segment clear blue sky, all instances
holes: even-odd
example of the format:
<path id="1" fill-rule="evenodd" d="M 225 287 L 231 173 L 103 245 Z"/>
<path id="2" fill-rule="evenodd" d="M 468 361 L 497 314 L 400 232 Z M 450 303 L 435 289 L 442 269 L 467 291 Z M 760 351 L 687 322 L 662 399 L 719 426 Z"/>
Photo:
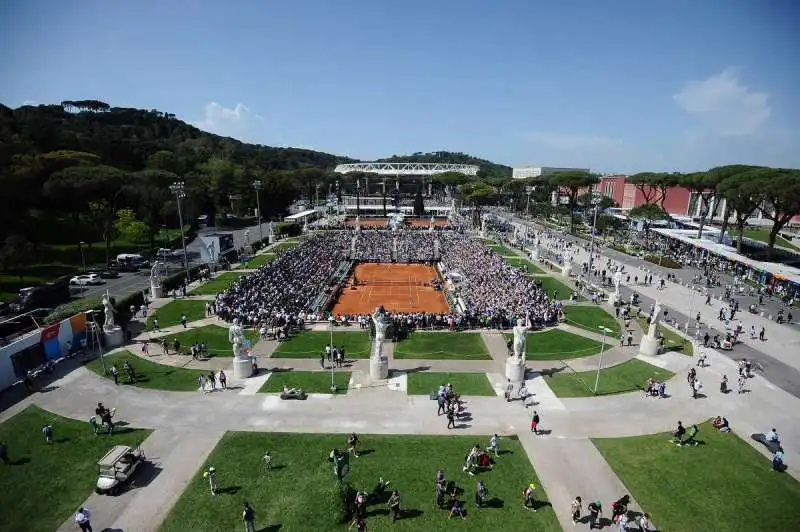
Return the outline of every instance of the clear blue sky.
<path id="1" fill-rule="evenodd" d="M 731 162 L 800 167 L 800 38 L 796 31 L 800 5 L 796 0 L 615 0 L 533 1 L 437 0 L 392 2 L 376 0 L 88 1 L 5 2 L 0 9 L 0 102 L 16 108 L 24 102 L 53 103 L 66 99 L 100 99 L 111 104 L 169 111 L 210 131 L 268 145 L 307 147 L 364 159 L 434 150 L 462 151 L 510 165 L 575 166 L 605 171 L 694 170 Z"/>

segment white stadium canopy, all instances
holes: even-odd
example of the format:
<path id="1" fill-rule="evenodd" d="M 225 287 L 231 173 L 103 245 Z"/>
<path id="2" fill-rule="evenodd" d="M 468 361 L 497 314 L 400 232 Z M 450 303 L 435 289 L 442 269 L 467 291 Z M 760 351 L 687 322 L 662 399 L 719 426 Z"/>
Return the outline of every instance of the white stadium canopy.
<path id="1" fill-rule="evenodd" d="M 471 176 L 476 176 L 479 169 L 478 165 L 456 164 L 428 163 L 406 162 L 368 162 L 364 163 L 340 164 L 335 167 L 335 173 L 346 174 L 352 172 L 359 172 L 372 173 L 380 175 L 393 176 L 411 175 L 426 176 L 434 175 L 449 172 L 456 172 Z"/>

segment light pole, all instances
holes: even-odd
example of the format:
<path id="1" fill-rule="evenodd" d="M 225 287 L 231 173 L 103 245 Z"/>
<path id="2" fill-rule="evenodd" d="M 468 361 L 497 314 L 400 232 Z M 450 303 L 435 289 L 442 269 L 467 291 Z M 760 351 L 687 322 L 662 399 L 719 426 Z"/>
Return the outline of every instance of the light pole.
<path id="1" fill-rule="evenodd" d="M 530 186 L 526 186 L 527 199 L 526 208 L 526 214 L 529 218 L 530 216 L 530 208 L 529 210 L 531 197 L 533 190 L 533 186 L 528 185 Z"/>
<path id="2" fill-rule="evenodd" d="M 259 234 L 262 247 L 263 245 L 263 238 L 262 217 L 262 213 L 260 207 L 260 196 L 259 192 L 262 187 L 262 183 L 261 180 L 254 180 L 252 183 L 253 188 L 254 188 L 256 193 L 257 207 L 257 216 L 259 227 Z"/>
<path id="3" fill-rule="evenodd" d="M 683 345 L 685 346 L 686 341 L 686 337 L 689 336 L 689 330 L 692 318 L 692 314 L 694 310 L 694 304 L 695 290 L 693 286 L 694 285 L 690 285 L 691 293 L 689 308 L 689 314 L 687 317 L 685 328 L 685 335 L 683 339 Z"/>
<path id="4" fill-rule="evenodd" d="M 79 243 L 79 248 L 81 256 L 82 267 L 82 271 L 85 275 L 86 271 L 86 267 L 85 256 L 83 246 L 85 246 L 87 242 L 81 241 Z M 81 297 L 85 297 L 85 281 L 80 282 L 81 290 Z"/>
<path id="5" fill-rule="evenodd" d="M 180 230 L 183 252 L 186 278 L 185 282 L 187 286 L 190 281 L 187 250 L 186 245 L 184 227 L 182 215 L 181 200 L 186 197 L 184 181 L 175 181 L 169 188 L 176 198 L 177 208 L 179 218 Z"/>
<path id="6" fill-rule="evenodd" d="M 335 381 L 335 363 L 333 355 L 334 346 L 333 345 L 333 329 L 334 321 L 329 319 L 330 335 L 330 350 L 331 378 L 331 392 L 335 393 L 337 388 Z"/>
<path id="7" fill-rule="evenodd" d="M 604 352 L 606 335 L 612 332 L 609 328 L 603 326 L 599 326 L 603 333 L 601 348 L 597 370 L 596 376 L 596 380 L 594 388 L 594 395 L 598 395 L 597 394 L 599 383 L 600 373 L 602 365 L 602 359 Z"/>
<path id="8" fill-rule="evenodd" d="M 599 201 L 595 206 L 593 221 L 590 238 L 590 253 L 588 265 L 587 278 L 587 289 L 591 284 L 591 279 L 593 260 L 594 248 L 595 232 L 597 216 L 597 213 L 599 209 Z"/>

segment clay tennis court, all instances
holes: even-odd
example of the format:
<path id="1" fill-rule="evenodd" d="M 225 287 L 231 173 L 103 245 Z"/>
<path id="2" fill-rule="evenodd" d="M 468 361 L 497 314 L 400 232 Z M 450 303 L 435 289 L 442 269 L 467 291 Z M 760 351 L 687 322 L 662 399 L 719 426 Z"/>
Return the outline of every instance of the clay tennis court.
<path id="1" fill-rule="evenodd" d="M 434 290 L 430 281 L 439 277 L 435 267 L 418 264 L 407 264 L 369 263 L 356 265 L 332 310 L 334 314 L 371 314 L 382 304 L 387 311 L 406 312 L 425 312 L 438 313 L 449 312 L 449 307 L 442 292 Z M 353 287 L 353 274 L 358 281 L 357 286 Z"/>

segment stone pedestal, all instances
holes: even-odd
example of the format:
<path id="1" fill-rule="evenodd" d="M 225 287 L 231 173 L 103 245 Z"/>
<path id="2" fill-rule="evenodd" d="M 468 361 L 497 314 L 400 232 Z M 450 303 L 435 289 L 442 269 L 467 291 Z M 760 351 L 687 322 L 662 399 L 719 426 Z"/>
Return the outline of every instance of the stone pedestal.
<path id="1" fill-rule="evenodd" d="M 506 363 L 506 378 L 510 380 L 512 383 L 516 383 L 520 382 L 524 380 L 525 370 L 524 366 L 521 361 L 516 361 L 514 357 L 508 357 Z"/>
<path id="2" fill-rule="evenodd" d="M 647 356 L 657 356 L 659 349 L 659 342 L 658 338 L 652 338 L 647 335 L 642 337 L 640 344 L 640 354 Z"/>
<path id="3" fill-rule="evenodd" d="M 539 252 L 538 248 L 534 248 L 530 255 L 532 260 L 538 261 L 539 259 Z"/>
<path id="4" fill-rule="evenodd" d="M 275 243 L 275 236 L 274 234 L 270 234 L 268 237 L 268 242 L 270 245 Z"/>
<path id="5" fill-rule="evenodd" d="M 252 371 L 252 363 L 250 357 L 235 357 L 233 363 L 233 375 L 234 379 L 243 379 L 247 378 L 251 375 Z"/>
<path id="6" fill-rule="evenodd" d="M 608 301 L 609 305 L 614 306 L 618 303 L 620 299 L 620 295 L 616 293 L 612 292 L 609 296 Z"/>
<path id="7" fill-rule="evenodd" d="M 383 380 L 387 378 L 389 373 L 388 362 L 388 358 L 384 356 L 378 357 L 380 358 L 372 357 L 370 359 L 370 378 L 373 380 Z"/>
<path id="8" fill-rule="evenodd" d="M 572 273 L 572 264 L 570 263 L 565 263 L 562 267 L 562 275 L 566 277 L 570 277 Z"/>
<path id="9" fill-rule="evenodd" d="M 106 328 L 103 329 L 103 333 L 105 342 L 105 348 L 108 350 L 116 348 L 121 346 L 125 344 L 124 331 L 118 326 L 114 326 L 116 327 L 106 329 Z"/>
<path id="10" fill-rule="evenodd" d="M 151 299 L 161 298 L 164 297 L 164 292 L 163 285 L 159 283 L 152 283 L 151 281 L 150 288 L 150 295 Z"/>

